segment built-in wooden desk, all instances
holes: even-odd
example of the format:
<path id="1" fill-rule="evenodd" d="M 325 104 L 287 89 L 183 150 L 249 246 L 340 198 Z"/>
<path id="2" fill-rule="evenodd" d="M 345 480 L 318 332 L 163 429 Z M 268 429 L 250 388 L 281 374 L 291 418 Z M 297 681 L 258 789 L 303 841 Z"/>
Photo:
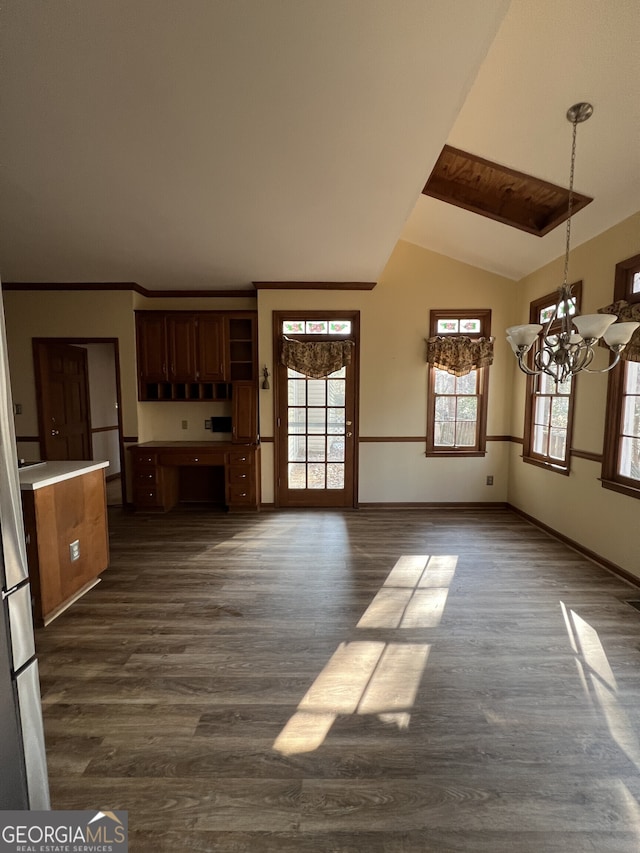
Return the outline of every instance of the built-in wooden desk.
<path id="1" fill-rule="evenodd" d="M 260 468 L 259 445 L 253 444 L 244 445 L 230 442 L 147 442 L 130 447 L 133 465 L 133 501 L 136 509 L 140 510 L 168 512 L 185 496 L 180 494 L 180 470 L 187 468 L 219 468 L 224 470 L 224 500 L 229 511 L 259 510 L 260 501 Z"/>

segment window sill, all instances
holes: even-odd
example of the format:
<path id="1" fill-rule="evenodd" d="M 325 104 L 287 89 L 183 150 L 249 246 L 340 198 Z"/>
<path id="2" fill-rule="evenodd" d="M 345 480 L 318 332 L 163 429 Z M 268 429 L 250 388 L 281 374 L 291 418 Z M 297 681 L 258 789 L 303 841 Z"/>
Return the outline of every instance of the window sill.
<path id="1" fill-rule="evenodd" d="M 486 450 L 459 450 L 451 448 L 453 449 L 443 451 L 435 450 L 427 450 L 424 455 L 431 458 L 444 457 L 454 458 L 452 457 L 462 457 L 469 458 L 473 457 L 477 458 L 486 456 Z"/>
<path id="2" fill-rule="evenodd" d="M 569 476 L 570 472 L 569 468 L 560 465 L 547 462 L 537 458 L 523 455 L 522 458 L 524 462 L 547 470 L 556 473 L 566 476 Z"/>
<path id="3" fill-rule="evenodd" d="M 607 479 L 601 478 L 601 483 L 602 487 L 631 497 L 640 499 L 640 481 L 637 486 L 636 486 Z"/>

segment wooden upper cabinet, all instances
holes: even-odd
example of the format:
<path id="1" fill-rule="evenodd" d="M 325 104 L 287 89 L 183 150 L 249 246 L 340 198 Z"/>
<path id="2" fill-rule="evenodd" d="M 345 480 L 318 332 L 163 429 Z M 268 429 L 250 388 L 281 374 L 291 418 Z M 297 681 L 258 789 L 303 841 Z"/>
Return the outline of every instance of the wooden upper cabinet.
<path id="1" fill-rule="evenodd" d="M 136 318 L 139 394 L 139 400 L 231 400 L 231 382 L 257 382 L 257 326 L 255 312 L 195 311 L 137 311 Z"/>
<path id="2" fill-rule="evenodd" d="M 198 381 L 205 382 L 212 382 L 227 381 L 227 365 L 228 361 L 226 357 L 227 348 L 225 338 L 225 327 L 223 315 L 216 314 L 200 314 L 197 319 L 198 365 Z"/>
<path id="3" fill-rule="evenodd" d="M 160 312 L 148 312 L 136 314 L 137 349 L 139 378 L 141 382 L 162 382 L 167 380 L 167 349 L 165 315 Z"/>
<path id="4" fill-rule="evenodd" d="M 194 382 L 198 381 L 197 370 L 197 320 L 195 315 L 177 313 L 166 315 L 166 330 L 168 365 L 168 379 L 172 382 Z"/>

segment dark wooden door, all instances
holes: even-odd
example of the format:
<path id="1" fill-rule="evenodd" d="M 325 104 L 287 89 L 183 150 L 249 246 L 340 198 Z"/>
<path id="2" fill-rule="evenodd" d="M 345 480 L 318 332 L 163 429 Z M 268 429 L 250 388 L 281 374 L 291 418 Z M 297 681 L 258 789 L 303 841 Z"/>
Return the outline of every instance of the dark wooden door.
<path id="1" fill-rule="evenodd" d="M 39 416 L 41 451 L 44 460 L 78 460 L 93 459 L 92 455 L 87 356 L 86 350 L 80 347 L 56 342 L 35 341 L 34 352 L 37 385 L 39 392 Z"/>
<path id="2" fill-rule="evenodd" d="M 348 338 L 354 342 L 352 362 L 323 379 L 310 378 L 279 363 L 275 371 L 276 387 L 276 505 L 285 507 L 357 507 L 357 409 L 359 312 L 274 312 L 274 351 L 279 353 L 283 334 L 304 341 L 336 340 Z M 317 333 L 317 329 L 326 329 L 328 334 Z"/>
<path id="3" fill-rule="evenodd" d="M 214 315 L 200 314 L 197 321 L 198 359 L 198 379 L 202 382 L 221 382 L 226 379 L 225 358 L 224 322 L 222 315 Z"/>
<path id="4" fill-rule="evenodd" d="M 169 380 L 173 382 L 197 382 L 196 351 L 196 335 L 197 329 L 195 316 L 188 314 L 177 313 L 167 315 L 166 320 L 167 349 L 168 361 L 168 372 Z"/>
<path id="5" fill-rule="evenodd" d="M 138 314 L 136 318 L 137 332 L 138 375 L 141 382 L 162 382 L 167 380 L 167 361 L 165 315 L 161 312 L 149 312 L 142 314 Z"/>

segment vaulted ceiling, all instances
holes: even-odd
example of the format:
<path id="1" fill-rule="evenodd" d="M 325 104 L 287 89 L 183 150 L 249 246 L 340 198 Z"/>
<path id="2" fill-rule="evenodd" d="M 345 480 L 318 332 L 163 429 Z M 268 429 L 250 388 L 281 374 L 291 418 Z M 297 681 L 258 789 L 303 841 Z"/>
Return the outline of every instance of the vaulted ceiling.
<path id="1" fill-rule="evenodd" d="M 578 130 L 576 189 L 595 199 L 574 220 L 574 245 L 608 228 L 640 208 L 640 100 L 638 96 L 640 19 L 636 0 L 616 0 L 604 15 L 600 0 L 332 0 L 5 0 L 0 9 L 0 273 L 4 282 L 135 282 L 149 289 L 251 289 L 251 281 L 376 281 L 399 237 L 516 279 L 562 253 L 564 228 L 539 238 L 420 194 L 445 143 L 559 185 L 567 185 L 571 131 L 564 112 L 574 101 L 591 100 L 595 115 Z"/>

